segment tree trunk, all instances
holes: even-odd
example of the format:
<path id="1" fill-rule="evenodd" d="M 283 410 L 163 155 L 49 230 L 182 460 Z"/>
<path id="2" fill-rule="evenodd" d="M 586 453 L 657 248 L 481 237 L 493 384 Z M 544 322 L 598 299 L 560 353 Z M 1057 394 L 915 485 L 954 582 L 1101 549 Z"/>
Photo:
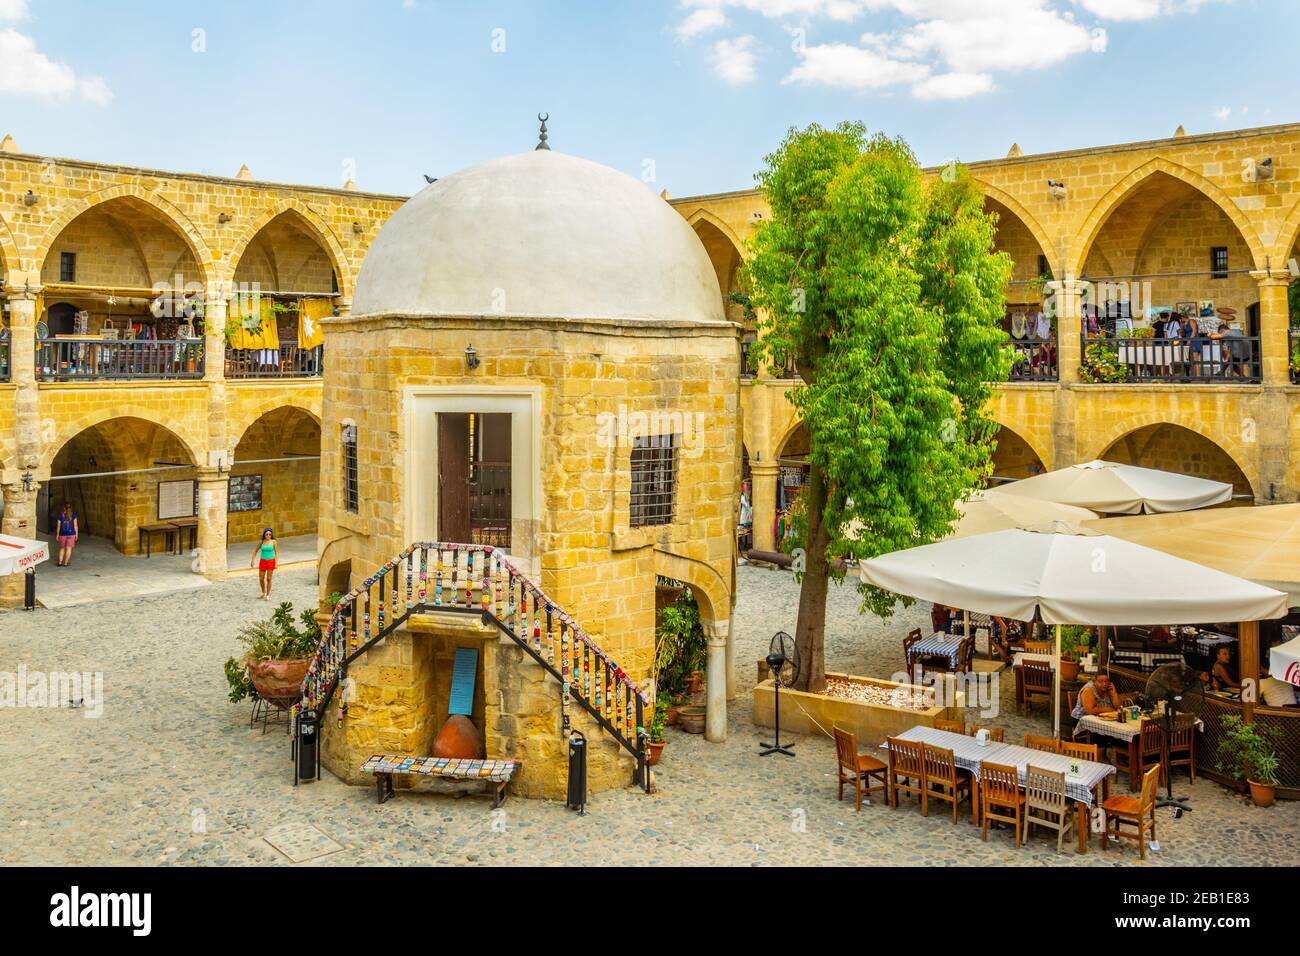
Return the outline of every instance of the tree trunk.
<path id="1" fill-rule="evenodd" d="M 808 487 L 804 490 L 808 529 L 805 559 L 795 634 L 795 639 L 800 661 L 800 672 L 794 688 L 819 693 L 825 686 L 824 635 L 829 573 L 826 551 L 829 539 L 823 519 L 828 490 L 820 469 L 812 468 Z"/>

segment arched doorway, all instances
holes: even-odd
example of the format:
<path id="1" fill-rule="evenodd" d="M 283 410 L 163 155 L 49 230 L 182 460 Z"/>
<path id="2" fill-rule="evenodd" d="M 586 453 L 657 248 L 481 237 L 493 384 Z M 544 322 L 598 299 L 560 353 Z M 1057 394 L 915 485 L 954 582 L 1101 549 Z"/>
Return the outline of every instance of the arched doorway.
<path id="1" fill-rule="evenodd" d="M 1044 313 L 1045 284 L 1053 277 L 1049 256 L 1028 224 L 1007 206 L 991 196 L 985 196 L 985 211 L 996 217 L 995 249 L 1008 254 L 1012 261 L 1012 274 L 1005 291 L 1006 303 L 1002 325 L 1017 355 L 1009 378 L 1014 381 L 1055 381 L 1057 377 L 1055 319 Z"/>
<path id="2" fill-rule="evenodd" d="M 800 496 L 808 481 L 810 465 L 811 435 L 805 424 L 801 422 L 788 433 L 779 451 L 776 497 L 776 539 L 778 543 L 791 531 L 792 514 L 798 510 Z"/>
<path id="3" fill-rule="evenodd" d="M 993 456 L 993 468 L 989 483 L 990 487 L 995 488 L 1010 481 L 1023 479 L 1041 473 L 1046 469 L 1040 457 L 1023 437 L 1008 427 L 1003 425 L 998 428 L 995 438 L 995 448 Z"/>
<path id="4" fill-rule="evenodd" d="M 265 412 L 245 429 L 235 449 L 229 480 L 229 503 L 227 519 L 227 539 L 230 545 L 258 541 L 264 527 L 271 527 L 280 541 L 282 554 L 301 544 L 299 550 L 315 556 L 319 500 L 319 471 L 321 444 L 320 423 L 314 416 L 301 408 L 286 406 Z"/>
<path id="5" fill-rule="evenodd" d="M 1084 280 L 1083 330 L 1103 348 L 1112 349 L 1131 380 L 1248 382 L 1260 379 L 1259 290 L 1250 273 L 1257 268 L 1254 251 L 1227 208 L 1172 168 L 1153 168 L 1121 193 L 1103 200 L 1101 216 L 1082 246 L 1080 279 Z M 1181 317 L 1196 337 L 1180 343 L 1169 342 L 1170 321 Z M 1228 330 L 1241 337 L 1227 346 L 1217 336 Z"/>
<path id="6" fill-rule="evenodd" d="M 1100 457 L 1106 460 L 1175 472 L 1233 484 L 1235 495 L 1252 496 L 1253 492 L 1248 478 L 1232 456 L 1211 440 L 1185 427 L 1169 423 L 1156 423 L 1129 432 L 1111 445 Z"/>

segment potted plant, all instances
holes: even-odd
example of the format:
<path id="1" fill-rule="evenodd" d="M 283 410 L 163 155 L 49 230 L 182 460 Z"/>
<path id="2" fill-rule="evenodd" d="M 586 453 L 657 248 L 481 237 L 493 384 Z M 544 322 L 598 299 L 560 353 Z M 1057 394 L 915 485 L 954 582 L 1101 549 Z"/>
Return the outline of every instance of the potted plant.
<path id="1" fill-rule="evenodd" d="M 1268 807 L 1274 804 L 1279 762 L 1275 748 L 1278 732 L 1273 728 L 1263 727 L 1256 723 L 1245 723 L 1240 716 L 1230 715 L 1223 718 L 1222 727 L 1224 734 L 1218 745 L 1216 767 L 1222 773 L 1237 781 L 1244 780 L 1249 786 L 1253 802 L 1259 807 Z"/>
<path id="2" fill-rule="evenodd" d="M 1060 654 L 1061 680 L 1067 682 L 1077 681 L 1082 656 L 1087 653 L 1091 636 L 1091 630 L 1085 626 L 1069 625 L 1061 628 L 1060 641 Z"/>
<path id="3" fill-rule="evenodd" d="M 223 666 L 230 689 L 229 700 L 236 703 L 254 694 L 276 707 L 284 708 L 296 703 L 301 693 L 301 684 L 318 646 L 321 634 L 314 610 L 308 608 L 295 618 L 292 603 L 284 602 L 277 607 L 269 620 L 250 623 L 239 630 L 238 639 L 245 649 L 243 654 L 228 659 Z"/>
<path id="4" fill-rule="evenodd" d="M 657 765 L 666 744 L 664 737 L 667 721 L 668 701 L 664 699 L 656 699 L 654 711 L 649 730 L 649 751 L 647 759 L 647 763 L 652 766 Z"/>

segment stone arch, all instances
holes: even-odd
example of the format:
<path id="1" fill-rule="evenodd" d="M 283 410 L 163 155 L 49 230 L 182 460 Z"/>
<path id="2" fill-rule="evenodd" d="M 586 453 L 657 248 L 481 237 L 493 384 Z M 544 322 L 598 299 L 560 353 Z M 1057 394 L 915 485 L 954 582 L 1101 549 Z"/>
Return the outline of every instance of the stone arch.
<path id="1" fill-rule="evenodd" d="M 319 519 L 321 428 L 319 415 L 297 403 L 281 402 L 251 420 L 243 429 L 231 448 L 230 477 L 232 491 L 257 492 L 256 508 L 232 508 L 227 517 L 227 540 L 232 543 L 257 540 L 264 527 L 272 527 L 280 539 L 316 536 Z"/>
<path id="2" fill-rule="evenodd" d="M 122 184 L 101 190 L 69 203 L 67 207 L 48 227 L 34 250 L 34 268 L 39 271 L 62 232 L 76 219 L 92 209 L 105 203 L 124 198 L 133 198 L 157 212 L 185 241 L 193 254 L 201 274 L 198 280 L 206 286 L 215 279 L 215 263 L 209 247 L 199 230 L 179 208 L 162 197 L 131 184 Z"/>
<path id="3" fill-rule="evenodd" d="M 237 422 L 231 421 L 228 425 L 228 434 L 231 438 L 231 450 L 235 447 L 253 425 L 267 414 L 285 408 L 290 408 L 304 413 L 319 427 L 322 422 L 322 412 L 318 403 L 313 403 L 303 399 L 291 396 L 280 396 L 266 399 L 257 404 Z"/>
<path id="4" fill-rule="evenodd" d="M 288 214 L 297 218 L 315 238 L 332 262 L 338 282 L 338 296 L 351 298 L 354 279 L 350 264 L 340 242 L 328 224 L 303 201 L 295 197 L 290 197 L 268 209 L 253 222 L 232 248 L 227 260 L 228 276 L 232 279 L 249 245 L 263 229 L 280 216 Z"/>
<path id="5" fill-rule="evenodd" d="M 173 435 L 188 457 L 190 465 L 198 465 L 203 457 L 195 450 L 203 448 L 203 444 L 192 436 L 175 428 L 175 422 L 168 423 L 152 410 L 134 406 L 115 406 L 111 408 L 99 408 L 75 417 L 59 420 L 52 438 L 44 443 L 42 459 L 44 469 L 49 468 L 61 450 L 81 433 L 97 425 L 119 419 L 134 419 L 149 423 Z"/>
<path id="6" fill-rule="evenodd" d="M 1065 278 L 1077 278 L 1080 274 L 1090 248 L 1114 212 L 1144 184 L 1157 174 L 1162 174 L 1184 182 L 1205 196 L 1227 216 L 1249 248 L 1257 270 L 1264 257 L 1265 250 L 1254 227 L 1239 206 L 1218 186 L 1203 176 L 1181 165 L 1161 157 L 1155 157 L 1137 168 L 1121 179 L 1097 202 L 1077 232 L 1072 246 L 1067 255 Z"/>
<path id="7" fill-rule="evenodd" d="M 1036 463 L 1027 459 L 1031 454 L 1037 463 L 1043 470 L 1051 469 L 1052 460 L 1035 440 L 1024 432 L 993 415 L 993 420 L 998 424 L 999 428 L 993 459 L 993 477 L 1020 478 L 1029 477 L 1029 471 L 1027 466 Z M 1014 438 L 1010 442 L 1003 436 L 1003 431 Z M 1026 473 L 1008 474 L 1004 472 L 1022 470 Z"/>
<path id="8" fill-rule="evenodd" d="M 799 430 L 805 427 L 805 423 L 800 415 L 795 411 L 790 422 L 786 424 L 780 434 L 779 440 L 773 444 L 772 461 L 776 461 Z"/>
<path id="9" fill-rule="evenodd" d="M 17 245 L 7 221 L 4 216 L 0 214 L 0 279 L 7 279 L 11 273 L 24 271 Z"/>
<path id="10" fill-rule="evenodd" d="M 721 219 L 707 210 L 699 209 L 687 219 L 704 248 L 715 271 L 724 312 L 727 318 L 740 324 L 744 324 L 744 308 L 730 301 L 730 294 L 736 288 L 738 273 L 744 261 L 744 246 L 733 230 Z"/>
<path id="11" fill-rule="evenodd" d="M 1143 439 L 1157 440 L 1161 428 L 1174 429 L 1191 434 L 1203 440 L 1208 447 L 1218 451 L 1225 460 L 1220 466 L 1226 473 L 1228 462 L 1237 474 L 1231 477 L 1238 493 L 1254 495 L 1259 479 L 1257 466 L 1243 452 L 1242 443 L 1213 433 L 1196 420 L 1172 420 L 1164 414 L 1130 414 L 1106 431 L 1085 456 L 1080 457 L 1080 462 L 1097 459 L 1115 460 L 1144 467 L 1160 468 L 1162 463 L 1149 460 L 1149 455 L 1158 450 L 1151 447 L 1126 448 L 1116 458 L 1117 449 L 1126 439 L 1144 432 Z M 1199 477 L 1211 477 L 1217 480 L 1229 481 L 1229 476 L 1220 477 L 1210 474 L 1200 474 Z"/>
<path id="12" fill-rule="evenodd" d="M 1271 264 L 1274 270 L 1284 270 L 1294 248 L 1300 241 L 1300 201 L 1297 201 L 1279 229 L 1271 259 Z"/>
<path id="13" fill-rule="evenodd" d="M 1022 203 L 1010 194 L 980 179 L 974 179 L 976 184 L 985 197 L 994 201 L 1003 206 L 1019 219 L 1036 241 L 1055 273 L 1059 266 L 1058 253 L 1055 246 L 1041 225 Z"/>
<path id="14" fill-rule="evenodd" d="M 729 621 L 731 608 L 731 590 L 726 579 L 710 564 L 655 548 L 655 574 L 681 581 L 689 587 L 694 595 L 700 608 L 702 621 L 709 624 Z"/>

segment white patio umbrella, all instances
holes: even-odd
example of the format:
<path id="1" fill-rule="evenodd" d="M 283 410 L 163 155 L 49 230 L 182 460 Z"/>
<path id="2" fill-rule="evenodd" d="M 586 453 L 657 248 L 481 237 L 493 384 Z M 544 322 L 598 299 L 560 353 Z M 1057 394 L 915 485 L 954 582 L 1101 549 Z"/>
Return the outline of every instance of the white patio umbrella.
<path id="1" fill-rule="evenodd" d="M 1138 466 L 1093 460 L 1000 486 L 997 493 L 1072 505 L 1112 514 L 1129 514 L 1188 511 L 1230 501 L 1233 493 L 1231 484 Z"/>
<path id="2" fill-rule="evenodd" d="M 974 492 L 956 505 L 961 515 L 956 527 L 944 540 L 948 540 L 1010 529 L 1041 526 L 1056 521 L 1078 524 L 1099 518 L 1096 512 L 1076 506 L 1021 496 L 1010 496 L 1003 494 L 1001 488 Z"/>
<path id="3" fill-rule="evenodd" d="M 49 548 L 45 542 L 0 534 L 0 576 L 24 572 L 29 568 L 47 560 L 49 556 Z"/>
<path id="4" fill-rule="evenodd" d="M 1058 522 L 1035 529 L 1016 529 L 950 540 L 890 553 L 860 563 L 860 579 L 892 592 L 951 606 L 1021 620 L 1032 620 L 1036 611 L 1045 623 L 1057 625 L 1054 727 L 1059 731 L 1059 628 L 1061 624 L 1107 625 L 1189 624 L 1207 621 L 1252 621 L 1276 618 L 1287 614 L 1287 594 L 1188 561 L 1097 532 Z"/>
<path id="5" fill-rule="evenodd" d="M 1300 636 L 1290 641 L 1272 648 L 1270 652 L 1269 663 L 1269 673 L 1271 677 L 1300 687 Z"/>

